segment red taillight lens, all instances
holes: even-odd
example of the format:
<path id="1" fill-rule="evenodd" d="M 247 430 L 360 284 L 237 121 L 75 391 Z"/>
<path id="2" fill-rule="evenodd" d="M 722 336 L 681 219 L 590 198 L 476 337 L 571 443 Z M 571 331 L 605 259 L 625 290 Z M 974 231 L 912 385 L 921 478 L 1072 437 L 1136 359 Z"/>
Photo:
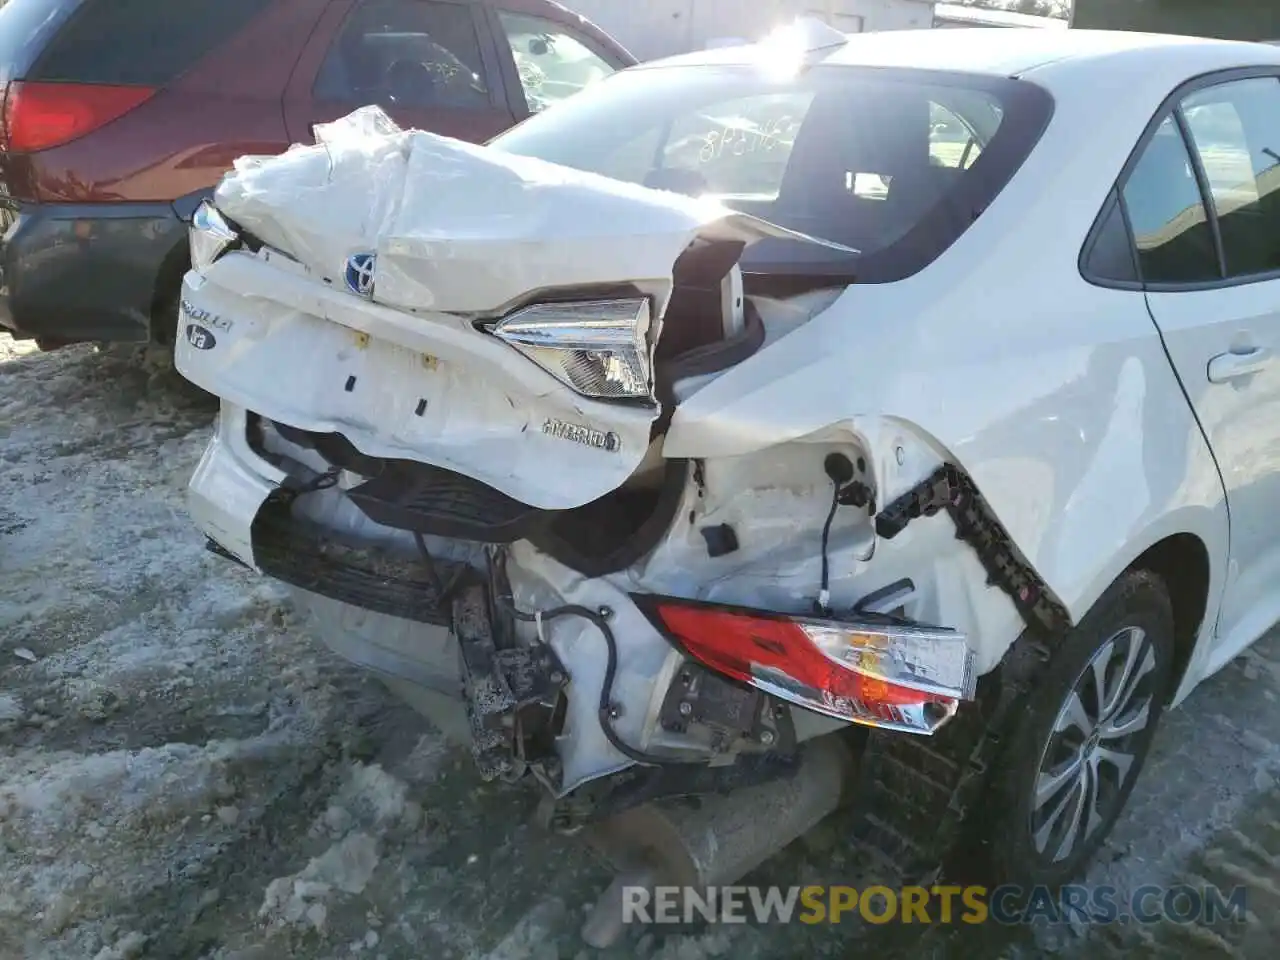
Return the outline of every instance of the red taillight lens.
<path id="1" fill-rule="evenodd" d="M 973 696 L 973 656 L 962 636 L 952 631 L 909 625 L 814 620 L 684 601 L 636 597 L 637 602 L 650 618 L 690 655 L 716 671 L 803 706 L 840 718 L 929 733 L 952 715 L 960 699 Z"/>
<path id="2" fill-rule="evenodd" d="M 21 153 L 35 152 L 70 142 L 104 126 L 139 106 L 156 94 L 153 88 L 133 86 L 114 86 L 70 83 L 11 82 L 5 99 L 3 131 L 0 147 L 7 151 Z"/>
<path id="3" fill-rule="evenodd" d="M 777 671 L 805 686 L 840 697 L 852 697 L 894 704 L 940 701 L 946 699 L 856 673 L 834 662 L 817 649 L 802 628 L 794 620 L 766 619 L 721 611 L 663 605 L 658 608 L 662 620 L 690 653 L 711 667 L 742 681 L 750 682 L 761 671 Z"/>

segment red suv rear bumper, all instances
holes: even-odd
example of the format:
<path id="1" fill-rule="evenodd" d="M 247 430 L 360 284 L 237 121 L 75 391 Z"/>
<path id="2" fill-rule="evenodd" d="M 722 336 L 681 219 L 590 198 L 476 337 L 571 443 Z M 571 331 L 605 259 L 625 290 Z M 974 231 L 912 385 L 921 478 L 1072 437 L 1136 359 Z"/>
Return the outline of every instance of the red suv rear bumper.
<path id="1" fill-rule="evenodd" d="M 19 339 L 39 338 L 60 341 L 139 341 L 171 339 L 172 330 L 157 327 L 177 320 L 164 316 L 161 291 L 174 287 L 186 265 L 185 225 L 171 203 L 33 204 L 0 197 L 0 221 L 7 229 L 0 243 L 0 324 Z"/>

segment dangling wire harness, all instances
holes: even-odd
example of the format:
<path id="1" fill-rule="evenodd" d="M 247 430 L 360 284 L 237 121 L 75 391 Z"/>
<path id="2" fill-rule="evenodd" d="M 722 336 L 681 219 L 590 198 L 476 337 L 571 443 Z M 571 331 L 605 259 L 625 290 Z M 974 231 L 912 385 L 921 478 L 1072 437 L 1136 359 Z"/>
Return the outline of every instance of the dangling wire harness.
<path id="1" fill-rule="evenodd" d="M 618 663 L 617 641 L 607 620 L 611 614 L 606 607 L 597 612 L 580 605 L 570 604 L 530 613 L 519 609 L 510 595 L 495 595 L 495 599 L 518 621 L 535 624 L 541 638 L 545 624 L 567 617 L 579 617 L 592 623 L 604 638 L 607 650 L 607 664 L 602 682 L 598 712 L 598 720 L 606 737 L 614 748 L 638 764 L 646 766 L 705 766 L 709 761 L 702 758 L 665 757 L 645 752 L 626 743 L 616 731 L 613 722 L 620 714 L 620 707 L 611 699 Z"/>

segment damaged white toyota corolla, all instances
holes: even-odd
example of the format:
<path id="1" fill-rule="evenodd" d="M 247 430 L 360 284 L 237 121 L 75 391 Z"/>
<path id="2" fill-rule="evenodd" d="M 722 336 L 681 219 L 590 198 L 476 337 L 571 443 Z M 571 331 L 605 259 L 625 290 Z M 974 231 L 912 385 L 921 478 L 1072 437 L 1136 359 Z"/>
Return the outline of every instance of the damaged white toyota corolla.
<path id="1" fill-rule="evenodd" d="M 1057 883 L 1081 869 L 1121 812 L 1162 713 L 1279 618 L 1280 389 L 1279 192 L 1266 136 L 1280 127 L 1280 50 L 1258 45 L 1071 31 L 930 31 L 845 37 L 809 25 L 758 46 L 725 49 L 623 71 L 481 147 L 396 127 L 373 107 L 318 130 L 319 144 L 239 162 L 195 220 L 177 360 L 183 374 L 222 399 L 220 424 L 191 484 L 192 514 L 219 551 L 292 586 L 322 637 L 469 744 L 483 776 L 540 780 L 547 824 L 569 833 L 585 826 L 636 882 L 716 883 L 737 877 L 851 798 L 858 842 L 878 845 L 905 868 L 931 867 L 964 836 L 1002 880 Z M 606 909 L 589 926 L 598 943 L 617 933 Z"/>

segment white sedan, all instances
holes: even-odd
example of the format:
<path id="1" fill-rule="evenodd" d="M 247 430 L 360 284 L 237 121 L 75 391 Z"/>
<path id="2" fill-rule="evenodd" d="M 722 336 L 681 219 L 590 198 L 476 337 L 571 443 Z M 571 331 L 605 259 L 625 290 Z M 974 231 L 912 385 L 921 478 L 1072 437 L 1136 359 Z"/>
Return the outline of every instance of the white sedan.
<path id="1" fill-rule="evenodd" d="M 191 512 L 219 551 L 295 586 L 321 637 L 469 742 L 484 776 L 534 777 L 550 795 L 548 822 L 651 857 L 646 881 L 724 882 L 758 862 L 848 799 L 863 819 L 859 839 L 927 868 L 963 838 L 982 840 L 994 880 L 1055 884 L 1078 874 L 1121 814 L 1163 713 L 1280 620 L 1280 48 L 1265 45 L 1085 31 L 979 30 L 840 35 L 809 22 L 766 41 L 639 66 L 593 86 L 479 148 L 393 125 L 368 108 L 321 131 L 321 144 L 240 162 L 196 220 L 182 306 L 179 369 L 223 401 L 219 428 L 191 485 Z M 699 821 L 667 797 L 706 794 Z M 603 913 L 589 927 L 596 943 L 618 932 Z M 772 831 L 740 829 L 766 816 Z"/>

